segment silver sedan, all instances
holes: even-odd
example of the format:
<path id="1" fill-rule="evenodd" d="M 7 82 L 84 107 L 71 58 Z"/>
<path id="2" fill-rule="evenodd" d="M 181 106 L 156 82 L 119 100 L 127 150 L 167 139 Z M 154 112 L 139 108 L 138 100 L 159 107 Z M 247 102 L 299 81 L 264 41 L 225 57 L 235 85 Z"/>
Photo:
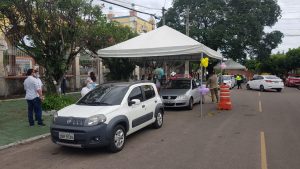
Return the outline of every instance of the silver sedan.
<path id="1" fill-rule="evenodd" d="M 163 100 L 164 106 L 167 107 L 186 107 L 191 110 L 192 110 L 195 103 L 199 103 L 201 99 L 201 95 L 194 79 L 184 78 L 178 78 L 180 79 L 175 79 L 170 81 L 167 85 L 167 87 L 161 90 L 160 94 Z"/>

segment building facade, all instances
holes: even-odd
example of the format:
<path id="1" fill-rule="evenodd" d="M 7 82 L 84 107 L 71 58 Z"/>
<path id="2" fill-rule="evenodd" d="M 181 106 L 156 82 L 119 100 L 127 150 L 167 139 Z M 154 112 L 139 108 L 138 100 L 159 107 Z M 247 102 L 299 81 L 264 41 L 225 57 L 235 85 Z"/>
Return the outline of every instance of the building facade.
<path id="1" fill-rule="evenodd" d="M 133 10 L 131 10 L 129 11 L 129 15 L 123 16 L 117 16 L 117 18 L 112 10 L 112 7 L 110 7 L 109 12 L 107 16 L 108 20 L 113 21 L 115 21 L 121 24 L 122 25 L 130 27 L 132 31 L 136 32 L 139 34 L 146 33 L 150 31 L 155 29 L 155 22 L 154 18 L 150 18 L 148 21 L 142 18 L 137 16 L 137 12 Z M 132 8 L 134 9 L 134 4 L 132 4 Z"/>

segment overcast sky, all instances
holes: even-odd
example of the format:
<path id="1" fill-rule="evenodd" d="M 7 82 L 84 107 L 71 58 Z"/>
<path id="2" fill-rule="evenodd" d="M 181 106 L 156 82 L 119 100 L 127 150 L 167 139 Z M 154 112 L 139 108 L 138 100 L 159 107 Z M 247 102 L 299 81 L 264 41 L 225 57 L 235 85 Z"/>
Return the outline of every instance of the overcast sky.
<path id="1" fill-rule="evenodd" d="M 282 16 L 276 24 L 271 28 L 266 27 L 265 31 L 277 30 L 281 31 L 284 35 L 283 42 L 278 47 L 271 52 L 276 53 L 278 51 L 283 52 L 281 51 L 287 52 L 289 48 L 295 48 L 300 47 L 300 0 L 278 0 L 278 4 L 279 4 L 282 10 Z M 145 12 L 158 15 L 156 16 L 161 16 L 161 11 L 162 7 L 169 8 L 172 4 L 172 0 L 106 0 L 112 2 L 126 6 L 131 7 L 131 5 L 129 4 L 136 3 L 135 9 Z M 125 9 L 109 4 L 105 4 L 104 13 L 108 13 L 109 8 L 111 5 L 116 16 L 125 16 L 129 14 L 129 10 Z M 147 20 L 151 17 L 146 15 L 140 14 L 137 15 Z M 103 2 L 99 0 L 95 2 L 103 4 Z"/>

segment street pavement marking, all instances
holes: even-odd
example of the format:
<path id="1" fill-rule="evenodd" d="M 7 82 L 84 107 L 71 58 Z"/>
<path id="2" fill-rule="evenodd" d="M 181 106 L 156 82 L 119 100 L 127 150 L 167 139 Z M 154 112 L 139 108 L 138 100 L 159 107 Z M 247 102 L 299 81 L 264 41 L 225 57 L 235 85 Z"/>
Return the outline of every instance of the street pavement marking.
<path id="1" fill-rule="evenodd" d="M 261 96 L 261 92 L 258 92 L 258 95 Z"/>
<path id="2" fill-rule="evenodd" d="M 259 102 L 259 112 L 262 112 L 262 105 L 260 99 Z"/>
<path id="3" fill-rule="evenodd" d="M 264 132 L 261 131 L 260 133 L 261 147 L 261 169 L 267 169 L 267 161 L 266 148 L 265 137 Z"/>

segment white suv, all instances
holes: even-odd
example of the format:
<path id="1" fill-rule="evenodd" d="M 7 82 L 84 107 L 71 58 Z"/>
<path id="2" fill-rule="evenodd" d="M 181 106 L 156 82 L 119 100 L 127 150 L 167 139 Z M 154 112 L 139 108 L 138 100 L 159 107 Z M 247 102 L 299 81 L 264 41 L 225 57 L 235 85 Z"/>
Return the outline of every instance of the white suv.
<path id="1" fill-rule="evenodd" d="M 85 147 L 106 146 L 113 152 L 117 152 L 123 149 L 125 142 L 126 136 L 131 134 L 140 129 L 149 125 L 153 125 L 154 128 L 160 128 L 163 124 L 163 118 L 164 110 L 162 102 L 156 88 L 155 84 L 148 82 L 135 82 L 131 83 L 115 83 L 100 85 L 80 99 L 77 103 L 64 108 L 58 111 L 53 118 L 53 124 L 50 126 L 52 141 L 57 144 L 65 146 L 85 148 Z"/>

